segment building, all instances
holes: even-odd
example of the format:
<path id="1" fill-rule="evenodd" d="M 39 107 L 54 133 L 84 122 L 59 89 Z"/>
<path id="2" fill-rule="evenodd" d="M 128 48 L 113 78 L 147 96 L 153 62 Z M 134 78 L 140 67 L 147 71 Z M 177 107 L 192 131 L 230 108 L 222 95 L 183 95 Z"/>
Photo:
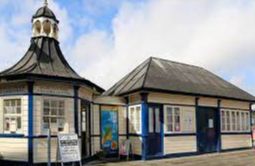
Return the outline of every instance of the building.
<path id="1" fill-rule="evenodd" d="M 135 144 L 134 149 L 134 153 L 145 159 L 173 156 L 177 156 L 225 151 L 237 149 L 251 148 L 252 144 L 250 120 L 251 106 L 255 98 L 251 95 L 204 69 L 203 68 L 152 57 L 145 61 L 103 94 L 118 96 L 125 98 L 128 109 L 126 110 L 128 119 L 126 123 L 127 129 L 127 136 Z"/>
<path id="2" fill-rule="evenodd" d="M 203 68 L 152 57 L 145 61 L 113 86 L 113 87 L 106 91 L 90 81 L 81 77 L 69 66 L 60 49 L 58 39 L 58 20 L 46 4 L 36 12 L 32 19 L 33 29 L 30 48 L 19 62 L 10 68 L 0 73 L 0 155 L 3 161 L 26 163 L 30 165 L 47 162 L 47 141 L 46 137 L 48 129 L 52 130 L 51 155 L 52 161 L 56 163 L 57 139 L 57 134 L 61 132 L 66 133 L 77 133 L 81 142 L 82 159 L 90 158 L 103 150 L 110 154 L 118 153 L 120 143 L 127 139 L 131 141 L 133 154 L 137 157 L 144 159 L 178 156 L 252 148 L 251 113 L 251 106 L 255 101 L 255 97 L 224 80 Z"/>
<path id="3" fill-rule="evenodd" d="M 90 81 L 79 76 L 69 65 L 63 55 L 59 46 L 58 37 L 58 21 L 53 12 L 46 5 L 37 10 L 32 19 L 33 31 L 30 45 L 28 50 L 18 63 L 6 70 L 0 73 L 0 122 L 0 155 L 2 159 L 6 160 L 24 162 L 29 164 L 47 162 L 47 139 L 46 137 L 48 129 L 51 128 L 52 134 L 52 158 L 54 162 L 56 158 L 57 132 L 73 133 L 77 133 L 83 142 L 89 142 L 87 130 L 88 126 L 80 126 L 78 122 L 84 122 L 90 114 L 89 110 L 94 96 L 101 94 L 104 90 Z M 83 147 L 82 152 L 84 156 L 89 155 L 90 151 L 89 147 Z"/>

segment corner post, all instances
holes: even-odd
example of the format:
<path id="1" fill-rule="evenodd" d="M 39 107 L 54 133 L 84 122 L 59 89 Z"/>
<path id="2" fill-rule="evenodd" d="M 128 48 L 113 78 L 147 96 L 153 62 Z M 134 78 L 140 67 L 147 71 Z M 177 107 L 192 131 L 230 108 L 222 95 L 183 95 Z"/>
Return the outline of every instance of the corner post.
<path id="1" fill-rule="evenodd" d="M 79 93 L 79 89 L 80 87 L 76 85 L 73 86 L 74 92 L 74 122 L 75 132 L 79 137 L 79 123 L 78 125 L 79 121 L 78 114 L 79 113 L 78 108 L 79 108 L 78 103 Z"/>
<path id="2" fill-rule="evenodd" d="M 221 101 L 220 98 L 217 102 L 217 115 L 216 113 L 217 119 L 217 133 L 218 137 L 217 144 L 217 152 L 221 152 L 222 147 L 221 134 Z"/>
<path id="3" fill-rule="evenodd" d="M 141 108 L 142 113 L 140 114 L 142 114 L 141 119 L 142 129 L 141 133 L 142 131 L 142 160 L 146 160 L 147 158 L 147 151 L 148 145 L 147 145 L 148 129 L 148 101 L 147 103 L 148 97 L 148 93 L 142 93 L 140 94 L 141 96 L 141 106 L 142 110 Z"/>
<path id="4" fill-rule="evenodd" d="M 254 132 L 253 134 L 253 124 L 254 126 L 253 122 L 252 118 L 253 120 L 252 116 L 253 112 L 252 107 L 253 104 L 251 103 L 249 104 L 249 108 L 250 112 L 249 110 L 250 114 L 250 125 L 251 139 L 252 147 L 254 147 L 254 143 L 253 136 Z"/>
<path id="5" fill-rule="evenodd" d="M 129 96 L 125 97 L 126 107 L 126 139 L 129 139 L 129 97 L 127 97 Z"/>
<path id="6" fill-rule="evenodd" d="M 195 110 L 196 124 L 196 138 L 197 152 L 198 154 L 200 152 L 199 147 L 199 140 L 198 125 L 198 113 L 199 101 L 199 97 L 196 97 L 195 100 Z"/>
<path id="7" fill-rule="evenodd" d="M 29 81 L 28 83 L 27 81 L 28 91 L 28 165 L 32 166 L 34 161 L 33 158 L 33 89 L 34 83 L 33 81 Z"/>

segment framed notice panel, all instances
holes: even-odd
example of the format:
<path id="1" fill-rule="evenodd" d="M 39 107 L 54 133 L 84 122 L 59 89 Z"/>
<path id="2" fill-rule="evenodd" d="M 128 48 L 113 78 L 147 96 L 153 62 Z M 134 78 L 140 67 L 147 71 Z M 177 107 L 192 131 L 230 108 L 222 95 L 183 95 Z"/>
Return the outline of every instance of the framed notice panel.
<path id="1" fill-rule="evenodd" d="M 81 161 L 81 158 L 79 144 L 78 136 L 75 134 L 58 134 L 58 142 L 59 152 L 61 160 L 62 163 L 73 162 Z"/>
<path id="2" fill-rule="evenodd" d="M 118 124 L 117 120 L 118 118 L 117 111 L 109 110 L 101 110 L 101 143 L 102 149 L 109 153 L 116 153 L 118 149 Z"/>

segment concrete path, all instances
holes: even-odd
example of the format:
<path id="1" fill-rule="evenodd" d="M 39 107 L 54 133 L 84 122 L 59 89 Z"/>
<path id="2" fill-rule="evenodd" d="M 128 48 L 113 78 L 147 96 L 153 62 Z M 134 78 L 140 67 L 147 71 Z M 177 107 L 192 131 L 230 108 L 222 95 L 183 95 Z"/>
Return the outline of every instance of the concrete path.
<path id="1" fill-rule="evenodd" d="M 119 162 L 105 162 L 107 163 L 94 162 L 86 164 L 86 166 L 139 166 L 255 166 L 255 150 L 247 150 L 243 151 L 239 151 L 224 153 L 219 153 L 202 155 L 189 157 L 175 158 L 169 159 L 165 159 L 146 161 L 141 161 Z"/>

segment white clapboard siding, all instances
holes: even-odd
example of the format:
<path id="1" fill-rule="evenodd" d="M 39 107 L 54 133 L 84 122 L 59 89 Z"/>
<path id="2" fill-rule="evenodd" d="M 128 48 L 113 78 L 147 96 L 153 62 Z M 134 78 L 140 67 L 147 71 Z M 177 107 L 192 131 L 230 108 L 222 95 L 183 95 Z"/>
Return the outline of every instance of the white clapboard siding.
<path id="1" fill-rule="evenodd" d="M 48 151 L 47 138 L 37 138 L 39 139 L 34 139 L 33 143 L 34 147 L 34 161 L 35 163 L 39 163 L 46 162 L 48 157 Z M 57 150 L 57 138 L 51 138 L 51 160 L 52 162 L 56 162 Z"/>
<path id="2" fill-rule="evenodd" d="M 119 106 L 121 107 L 118 107 L 118 115 L 119 119 L 118 117 L 119 129 L 119 134 L 126 134 L 126 117 L 127 119 L 126 114 L 126 110 L 127 108 L 123 106 Z"/>
<path id="3" fill-rule="evenodd" d="M 164 152 L 165 156 L 167 154 L 181 153 L 190 152 L 195 152 L 197 147 L 196 142 L 196 136 L 177 136 L 175 137 L 164 137 Z"/>
<path id="4" fill-rule="evenodd" d="M 99 146 L 101 146 L 100 137 L 92 137 L 91 140 L 91 149 L 92 155 L 94 155 L 101 151 L 101 147 Z"/>
<path id="5" fill-rule="evenodd" d="M 252 146 L 251 139 L 251 135 L 249 134 L 245 135 L 223 135 L 221 136 L 222 140 L 222 149 L 226 150 L 227 149 L 244 148 L 250 147 Z"/>
<path id="6" fill-rule="evenodd" d="M 131 136 L 129 139 L 130 139 L 132 148 L 132 153 L 137 155 L 141 155 L 142 153 L 141 154 L 142 150 L 142 138 L 140 137 Z"/>
<path id="7" fill-rule="evenodd" d="M 129 104 L 131 105 L 141 103 L 141 97 L 139 93 L 136 93 L 129 96 Z"/>
<path id="8" fill-rule="evenodd" d="M 233 108 L 240 109 L 249 109 L 249 102 L 244 102 L 232 100 L 222 100 L 221 103 L 221 107 Z"/>
<path id="9" fill-rule="evenodd" d="M 163 103 L 176 104 L 180 104 L 195 105 L 195 97 L 191 96 L 177 95 L 168 94 L 164 93 L 149 93 L 148 100 L 149 102 L 158 103 Z"/>
<path id="10" fill-rule="evenodd" d="M 218 105 L 218 100 L 216 98 L 212 98 L 200 97 L 198 101 L 198 105 L 200 106 L 204 106 L 217 107 Z"/>
<path id="11" fill-rule="evenodd" d="M 34 117 L 34 121 L 33 125 L 34 129 L 34 135 L 39 135 L 41 134 L 41 130 L 43 114 L 42 107 L 43 107 L 42 104 L 43 100 L 42 102 L 42 97 L 40 96 L 34 96 L 33 101 L 34 99 L 33 109 L 35 110 L 33 111 Z"/>
<path id="12" fill-rule="evenodd" d="M 91 121 L 92 125 L 92 132 L 91 130 L 92 135 L 99 135 L 100 133 L 100 116 L 99 109 L 99 105 L 93 105 L 93 110 L 91 111 L 91 115 L 92 123 Z"/>
<path id="13" fill-rule="evenodd" d="M 92 100 L 93 92 L 90 88 L 86 87 L 83 87 L 83 85 L 79 90 L 79 97 L 80 97 L 89 101 L 92 101 L 93 99 Z"/>
<path id="14" fill-rule="evenodd" d="M 21 161 L 27 161 L 28 159 L 28 139 L 24 138 L 0 138 L 0 155 L 4 160 Z"/>

